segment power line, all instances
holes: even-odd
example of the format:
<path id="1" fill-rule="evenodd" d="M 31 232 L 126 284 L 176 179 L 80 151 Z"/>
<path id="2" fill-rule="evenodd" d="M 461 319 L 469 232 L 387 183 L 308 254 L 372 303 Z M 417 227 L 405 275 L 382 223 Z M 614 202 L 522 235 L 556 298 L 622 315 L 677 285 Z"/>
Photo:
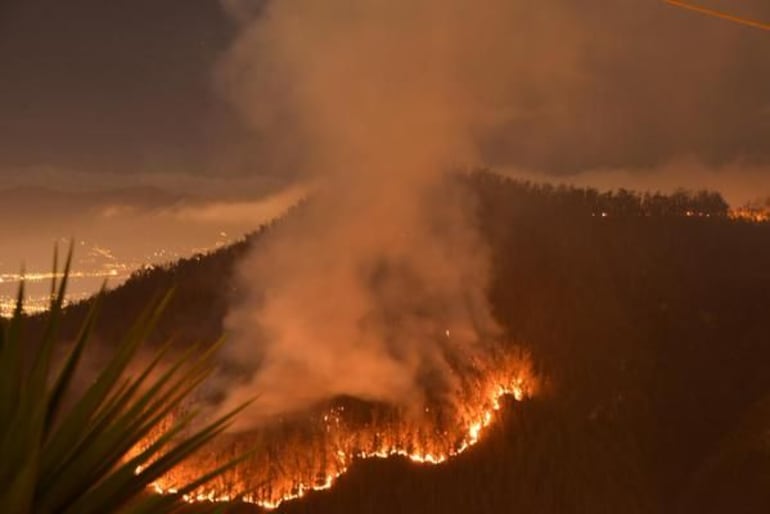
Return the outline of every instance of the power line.
<path id="1" fill-rule="evenodd" d="M 685 9 L 721 19 L 763 30 L 770 31 L 770 23 L 765 23 L 747 18 L 737 16 L 721 11 L 692 4 L 679 0 L 663 0 L 667 3 L 673 6 Z"/>

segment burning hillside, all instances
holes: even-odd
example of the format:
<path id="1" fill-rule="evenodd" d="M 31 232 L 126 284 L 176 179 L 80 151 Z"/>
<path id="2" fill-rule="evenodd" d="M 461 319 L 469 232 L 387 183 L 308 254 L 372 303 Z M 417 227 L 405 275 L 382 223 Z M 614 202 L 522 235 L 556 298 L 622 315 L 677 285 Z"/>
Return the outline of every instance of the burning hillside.
<path id="1" fill-rule="evenodd" d="M 418 464 L 436 465 L 464 452 L 482 439 L 485 429 L 493 423 L 506 398 L 520 402 L 535 393 L 537 385 L 528 358 L 519 352 L 510 352 L 486 363 L 475 362 L 470 373 L 458 377 L 457 388 L 449 398 L 428 400 L 420 413 L 408 409 L 350 399 L 339 399 L 312 413 L 290 419 L 277 420 L 261 429 L 224 436 L 194 457 L 154 483 L 154 489 L 161 494 L 175 494 L 176 487 L 220 466 L 243 451 L 256 446 L 256 453 L 236 468 L 184 498 L 187 502 L 240 500 L 267 509 L 275 509 L 285 502 L 303 497 L 310 492 L 328 489 L 359 459 L 402 457 Z"/>

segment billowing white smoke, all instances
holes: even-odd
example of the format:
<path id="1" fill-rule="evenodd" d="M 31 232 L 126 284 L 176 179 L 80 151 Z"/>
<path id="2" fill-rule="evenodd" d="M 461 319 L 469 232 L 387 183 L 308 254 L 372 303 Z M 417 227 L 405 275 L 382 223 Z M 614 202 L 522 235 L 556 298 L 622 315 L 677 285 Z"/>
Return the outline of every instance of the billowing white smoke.
<path id="1" fill-rule="evenodd" d="M 473 134 L 512 114 L 504 109 L 513 81 L 514 56 L 521 57 L 522 34 L 511 33 L 510 22 L 522 7 L 509 0 L 409 0 L 281 0 L 272 2 L 249 24 L 222 68 L 222 82 L 281 162 L 298 168 L 317 186 L 314 198 L 288 222 L 282 225 L 241 264 L 239 277 L 246 296 L 233 308 L 226 322 L 231 337 L 224 351 L 228 369 L 237 368 L 240 379 L 225 382 L 228 406 L 257 394 L 259 398 L 245 418 L 246 425 L 272 415 L 295 411 L 339 394 L 403 404 L 419 404 L 425 380 L 441 383 L 449 391 L 453 384 L 450 358 L 471 358 L 484 354 L 485 343 L 496 331 L 485 296 L 488 279 L 488 255 L 471 222 L 472 204 L 443 176 L 450 167 L 478 163 Z M 552 78 L 570 71 L 556 67 Z M 548 16 L 549 25 L 558 24 L 558 16 Z"/>

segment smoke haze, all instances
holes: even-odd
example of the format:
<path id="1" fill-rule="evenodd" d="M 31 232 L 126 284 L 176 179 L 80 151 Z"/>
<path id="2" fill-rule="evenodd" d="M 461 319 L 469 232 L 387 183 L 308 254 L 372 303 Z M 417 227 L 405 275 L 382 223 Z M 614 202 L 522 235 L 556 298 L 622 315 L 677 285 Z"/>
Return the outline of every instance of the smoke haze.
<path id="1" fill-rule="evenodd" d="M 241 33 L 217 70 L 217 89 L 236 106 L 254 135 L 253 148 L 266 166 L 315 185 L 316 198 L 240 268 L 244 295 L 227 320 L 232 339 L 226 358 L 244 373 L 231 399 L 260 393 L 254 416 L 297 410 L 329 396 L 344 394 L 389 401 L 418 396 L 424 370 L 442 370 L 442 380 L 451 387 L 441 336 L 448 330 L 454 350 L 479 356 L 480 341 L 496 331 L 485 302 L 487 256 L 469 218 L 473 205 L 441 180 L 446 169 L 488 165 L 503 169 L 547 171 L 542 177 L 587 185 L 671 189 L 678 186 L 731 188 L 728 200 L 740 204 L 756 180 L 768 186 L 765 161 L 756 142 L 767 132 L 765 96 L 740 79 L 752 72 L 758 88 L 769 74 L 756 33 L 668 7 L 634 0 L 612 3 L 551 1 L 534 3 L 499 0 L 330 1 L 292 0 L 266 2 L 230 0 L 225 7 L 238 21 Z M 729 100 L 739 84 L 745 102 Z M 745 180 L 731 181 L 732 170 L 740 170 Z"/>
<path id="2" fill-rule="evenodd" d="M 261 133 L 266 134 L 276 154 L 317 184 L 317 196 L 241 265 L 240 275 L 246 298 L 233 309 L 227 322 L 231 337 L 225 358 L 243 374 L 240 385 L 227 384 L 232 403 L 259 393 L 252 419 L 298 410 L 339 394 L 400 404 L 420 404 L 426 379 L 447 391 L 455 387 L 449 355 L 473 359 L 484 354 L 485 345 L 497 331 L 489 314 L 485 293 L 488 273 L 486 249 L 472 227 L 473 205 L 443 177 L 452 166 L 480 163 L 473 135 L 505 116 L 509 92 L 519 66 L 540 66 L 517 54 L 528 34 L 510 32 L 510 24 L 522 8 L 509 2 L 429 1 L 402 3 L 373 0 L 273 2 L 246 30 L 222 68 L 222 83 Z M 571 73 L 569 45 L 559 46 L 553 57 L 566 65 L 544 66 L 544 81 Z M 542 12 L 544 22 L 559 24 L 559 12 Z"/>
<path id="3" fill-rule="evenodd" d="M 770 122 L 770 50 L 766 32 L 672 7 L 661 0 L 546 0 L 501 6 L 496 1 L 471 6 L 488 14 L 466 12 L 468 24 L 459 25 L 457 12 L 471 5 L 411 3 L 410 8 L 388 6 L 391 15 L 378 20 L 382 40 L 396 53 L 408 45 L 417 49 L 409 56 L 415 64 L 425 59 L 424 47 L 413 45 L 416 25 L 423 24 L 422 42 L 452 32 L 451 74 L 466 97 L 474 83 L 485 82 L 486 105 L 498 105 L 495 117 L 475 127 L 472 136 L 482 158 L 496 169 L 511 168 L 536 171 L 542 180 L 583 181 L 582 173 L 621 170 L 623 188 L 648 187 L 650 177 L 657 176 L 667 185 L 668 177 L 648 171 L 666 170 L 684 158 L 701 164 L 707 183 L 727 184 L 743 178 L 742 168 L 756 169 L 762 195 L 770 194 Z M 92 181 L 130 181 L 138 173 L 233 176 L 244 173 L 285 180 L 309 166 L 308 107 L 292 100 L 298 88 L 317 87 L 294 80 L 298 64 L 283 57 L 277 45 L 257 46 L 283 29 L 292 30 L 282 11 L 305 9 L 287 0 L 184 0 L 113 2 L 86 0 L 75 2 L 7 0 L 0 9 L 0 60 L 4 68 L 0 85 L 0 182 L 41 167 L 60 169 L 67 175 L 90 171 Z M 363 10 L 373 12 L 371 3 L 323 4 L 325 20 L 307 33 L 308 17 L 317 15 L 303 11 L 290 36 L 294 57 L 329 67 L 331 57 L 316 58 L 331 47 L 360 44 L 362 30 L 334 32 L 336 39 L 313 47 L 307 42 L 331 26 L 345 30 Z M 762 21 L 770 20 L 770 3 L 765 0 L 702 0 L 701 5 Z M 215 88 L 210 70 L 229 51 Z M 274 27 L 258 34 L 260 20 Z M 304 130 L 296 131 L 301 112 Z M 476 25 L 485 16 L 483 31 Z"/>

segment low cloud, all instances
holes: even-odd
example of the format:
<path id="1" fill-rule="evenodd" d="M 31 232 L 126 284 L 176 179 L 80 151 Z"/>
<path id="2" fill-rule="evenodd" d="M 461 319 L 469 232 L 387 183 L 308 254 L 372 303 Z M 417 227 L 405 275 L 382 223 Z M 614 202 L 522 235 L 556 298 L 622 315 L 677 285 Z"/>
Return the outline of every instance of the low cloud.
<path id="1" fill-rule="evenodd" d="M 707 165 L 693 158 L 688 159 L 679 159 L 654 167 L 645 169 L 633 168 L 615 168 L 597 169 L 579 173 L 554 176 L 545 172 L 512 168 L 503 168 L 496 170 L 503 174 L 517 179 L 538 182 L 546 182 L 596 188 L 602 190 L 616 190 L 622 188 L 640 191 L 657 191 L 668 193 L 681 189 L 693 191 L 707 190 L 720 192 L 728 203 L 735 208 L 770 197 L 770 166 L 735 163 L 718 166 Z"/>

